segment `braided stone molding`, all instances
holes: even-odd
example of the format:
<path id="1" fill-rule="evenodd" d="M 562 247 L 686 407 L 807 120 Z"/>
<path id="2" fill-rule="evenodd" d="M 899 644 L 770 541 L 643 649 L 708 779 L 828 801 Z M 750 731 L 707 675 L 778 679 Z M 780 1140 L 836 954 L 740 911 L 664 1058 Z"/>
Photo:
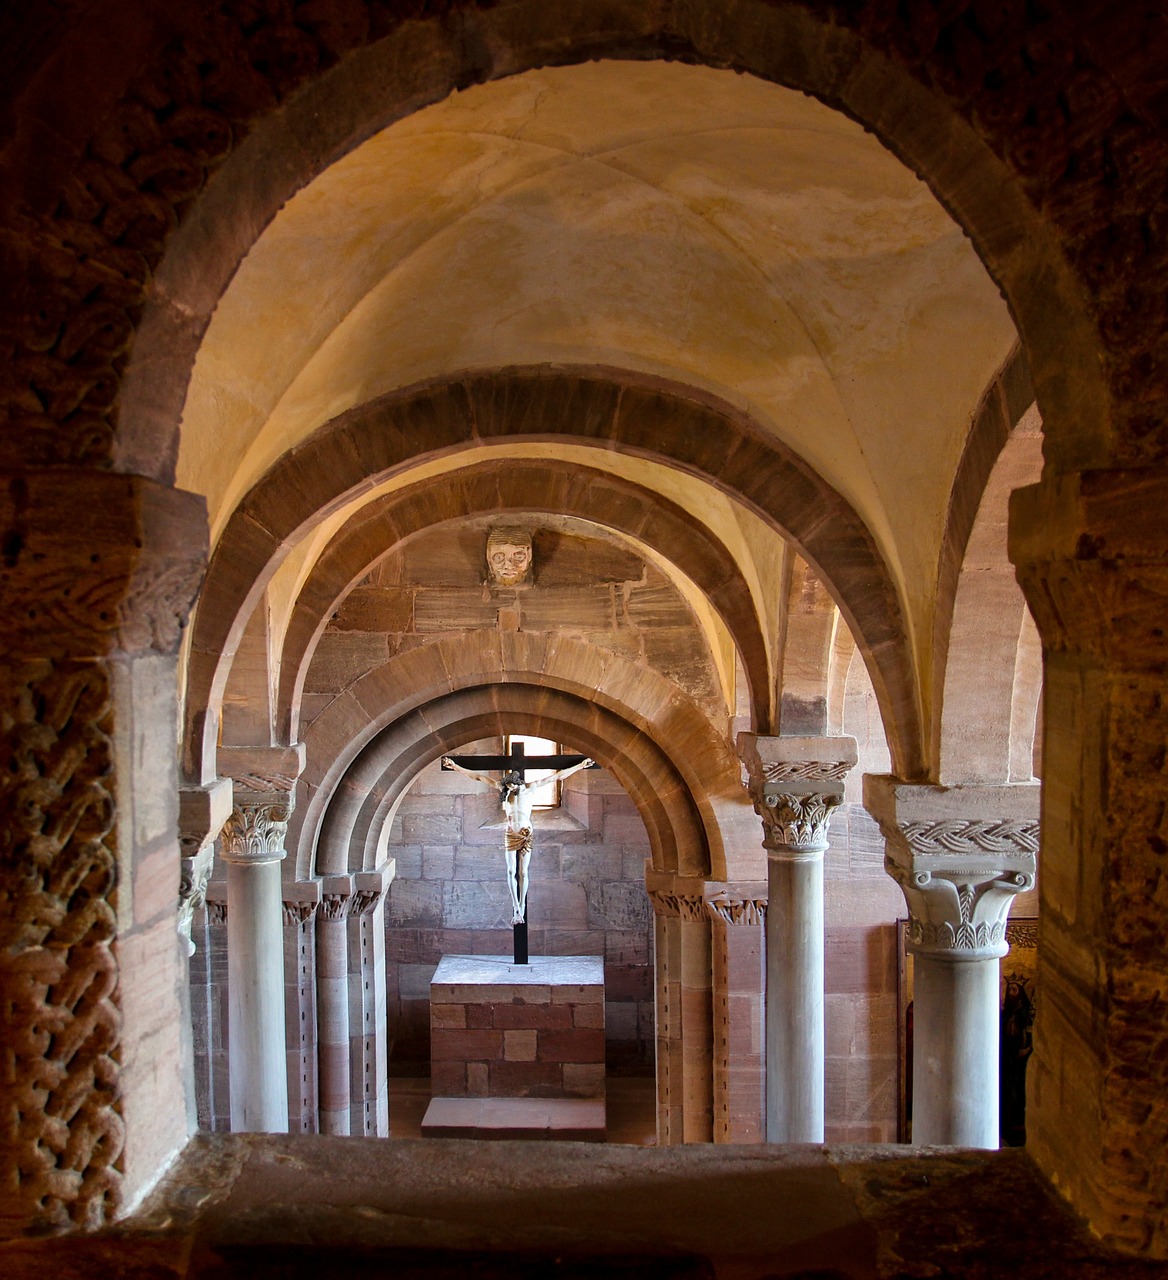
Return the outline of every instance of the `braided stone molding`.
<path id="1" fill-rule="evenodd" d="M 121 1027 L 117 964 L 111 946 L 117 930 L 113 908 L 117 863 L 111 834 L 116 810 L 112 789 L 114 709 L 108 670 L 101 662 L 9 662 L 1 669 L 0 732 L 5 767 L 0 773 L 0 1039 L 7 1062 L 0 1081 L 0 1119 L 5 1137 L 0 1147 L 0 1235 L 18 1222 L 39 1232 L 98 1225 L 119 1207 L 124 1136 L 119 1076 Z"/>
<path id="2" fill-rule="evenodd" d="M 218 901 L 207 901 L 206 908 L 208 923 L 214 926 L 225 926 L 227 921 L 227 903 L 225 899 Z"/>
<path id="3" fill-rule="evenodd" d="M 991 854 L 1007 857 L 1035 857 L 1039 850 L 1039 821 L 1011 820 L 949 819 L 935 822 L 917 821 L 906 823 L 900 828 L 910 847 L 918 855 L 945 855 Z"/>
<path id="4" fill-rule="evenodd" d="M 767 782 L 799 781 L 806 782 L 816 782 L 843 781 L 853 766 L 850 761 L 794 761 L 766 762 L 763 767 L 763 776 Z"/>

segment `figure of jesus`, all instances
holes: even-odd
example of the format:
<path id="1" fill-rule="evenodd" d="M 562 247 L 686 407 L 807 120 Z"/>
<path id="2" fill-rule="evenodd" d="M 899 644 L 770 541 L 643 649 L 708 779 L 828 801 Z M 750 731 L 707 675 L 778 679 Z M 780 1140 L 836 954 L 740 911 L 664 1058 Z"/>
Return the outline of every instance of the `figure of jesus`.
<path id="1" fill-rule="evenodd" d="M 449 757 L 443 757 L 443 765 L 487 786 L 499 789 L 501 805 L 505 815 L 504 848 L 513 913 L 512 925 L 524 924 L 528 889 L 528 871 L 533 841 L 531 790 L 549 783 L 564 779 L 592 765 L 593 761 L 587 758 L 572 766 L 540 778 L 524 781 L 518 771 L 505 771 L 500 781 L 462 767 Z"/>

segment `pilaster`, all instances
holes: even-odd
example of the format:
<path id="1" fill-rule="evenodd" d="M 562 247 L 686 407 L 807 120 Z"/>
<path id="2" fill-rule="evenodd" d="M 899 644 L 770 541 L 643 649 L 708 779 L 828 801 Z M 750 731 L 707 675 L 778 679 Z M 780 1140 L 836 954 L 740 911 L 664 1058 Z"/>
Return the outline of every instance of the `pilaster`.
<path id="1" fill-rule="evenodd" d="M 1147 1160 L 1145 1153 L 1168 1146 L 1168 1099 L 1157 1064 L 1168 1054 L 1168 1007 L 1161 996 L 1168 978 L 1163 925 L 1168 902 L 1164 797 L 1168 789 L 1168 700 L 1163 696 L 1168 663 L 1168 469 L 1161 467 L 1046 473 L 1040 484 L 1016 491 L 1011 497 L 1009 553 L 1042 639 L 1044 654 L 1043 864 L 1041 880 L 1041 1016 L 1028 1073 L 1027 1150 L 1102 1237 L 1125 1249 L 1168 1257 L 1168 1162 Z"/>

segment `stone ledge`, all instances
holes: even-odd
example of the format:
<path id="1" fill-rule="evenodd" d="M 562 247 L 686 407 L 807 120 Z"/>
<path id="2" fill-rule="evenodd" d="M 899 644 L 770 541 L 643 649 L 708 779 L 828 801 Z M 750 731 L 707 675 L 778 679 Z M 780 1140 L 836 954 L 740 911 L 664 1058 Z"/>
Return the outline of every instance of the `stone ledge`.
<path id="1" fill-rule="evenodd" d="M 606 1141 L 606 1110 L 604 1099 L 526 1098 L 482 1098 L 436 1097 L 431 1100 L 420 1127 L 424 1138 L 466 1138 L 484 1140 L 510 1139 L 599 1142 Z"/>

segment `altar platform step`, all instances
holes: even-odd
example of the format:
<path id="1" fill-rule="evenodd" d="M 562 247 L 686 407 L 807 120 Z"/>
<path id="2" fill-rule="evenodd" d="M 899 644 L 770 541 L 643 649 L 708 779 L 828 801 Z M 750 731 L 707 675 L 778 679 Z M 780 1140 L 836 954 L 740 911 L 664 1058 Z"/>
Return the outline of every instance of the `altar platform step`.
<path id="1" fill-rule="evenodd" d="M 435 1097 L 431 1100 L 421 1124 L 422 1137 L 548 1140 L 606 1142 L 606 1112 L 604 1099 Z"/>

